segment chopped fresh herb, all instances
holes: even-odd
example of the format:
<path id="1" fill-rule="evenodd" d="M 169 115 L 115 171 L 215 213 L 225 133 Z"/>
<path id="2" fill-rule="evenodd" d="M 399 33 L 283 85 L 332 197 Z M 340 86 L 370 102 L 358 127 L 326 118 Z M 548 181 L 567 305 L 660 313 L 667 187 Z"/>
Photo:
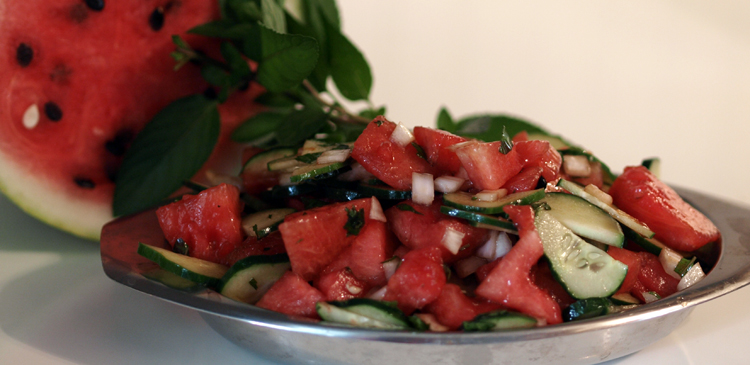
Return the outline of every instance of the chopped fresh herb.
<path id="1" fill-rule="evenodd" d="M 253 278 L 249 281 L 249 285 L 253 287 L 253 288 L 257 290 L 258 288 L 258 284 L 255 278 Z"/>
<path id="2" fill-rule="evenodd" d="M 682 277 L 683 276 L 688 272 L 695 262 L 696 261 L 696 257 L 692 257 L 691 259 L 683 258 L 679 261 L 674 270 L 674 271 Z"/>
<path id="3" fill-rule="evenodd" d="M 513 146 L 513 143 L 511 138 L 507 132 L 505 126 L 503 126 L 502 137 L 500 141 L 501 142 L 499 150 L 502 154 L 508 154 L 511 150 Z"/>
<path id="4" fill-rule="evenodd" d="M 175 243 L 173 247 L 173 251 L 180 254 L 188 256 L 189 252 L 189 248 L 185 241 L 181 238 L 178 238 Z"/>
<path id="5" fill-rule="evenodd" d="M 317 152 L 315 153 L 310 153 L 301 155 L 296 157 L 295 160 L 305 163 L 310 164 L 316 162 L 317 158 L 323 153 L 321 152 Z"/>
<path id="6" fill-rule="evenodd" d="M 376 126 L 378 126 L 378 127 L 382 125 L 383 123 L 383 121 L 381 120 L 379 120 L 375 122 Z"/>
<path id="7" fill-rule="evenodd" d="M 345 208 L 348 218 L 344 228 L 347 232 L 347 236 L 358 235 L 360 231 L 364 226 L 365 222 L 365 218 L 364 209 L 357 210 L 355 206 L 353 209 Z"/>
<path id="8" fill-rule="evenodd" d="M 417 152 L 417 156 L 425 160 L 427 160 L 427 158 L 426 154 L 424 150 L 420 145 L 415 142 L 412 142 L 411 145 L 414 146 Z"/>
<path id="9" fill-rule="evenodd" d="M 480 199 L 479 198 L 475 196 L 472 196 L 471 199 L 472 201 L 476 201 Z"/>
<path id="10" fill-rule="evenodd" d="M 405 203 L 401 203 L 401 204 L 396 205 L 396 208 L 402 211 L 407 211 L 412 212 L 419 215 L 423 215 L 424 214 L 420 212 L 415 209 L 412 206 Z"/>
<path id="11" fill-rule="evenodd" d="M 256 223 L 252 228 L 257 238 L 257 239 L 261 239 L 268 235 L 270 233 L 270 229 L 269 227 L 261 229 L 258 229 L 258 227 Z"/>

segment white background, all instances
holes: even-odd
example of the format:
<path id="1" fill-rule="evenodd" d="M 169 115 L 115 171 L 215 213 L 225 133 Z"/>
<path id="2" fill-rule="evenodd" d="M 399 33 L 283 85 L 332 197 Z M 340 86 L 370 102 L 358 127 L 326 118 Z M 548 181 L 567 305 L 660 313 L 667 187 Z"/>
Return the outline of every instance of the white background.
<path id="1" fill-rule="evenodd" d="M 616 171 L 654 155 L 662 159 L 663 180 L 750 206 L 750 190 L 746 189 L 750 152 L 746 139 L 750 134 L 750 3 L 738 1 L 565 1 L 340 1 L 344 30 L 366 54 L 375 75 L 372 102 L 387 105 L 389 118 L 411 125 L 433 126 L 439 108 L 446 105 L 455 118 L 480 112 L 504 112 L 528 118 L 592 150 Z M 175 363 L 263 363 L 213 332 L 196 313 L 131 290 L 106 279 L 101 269 L 98 247 L 42 225 L 20 212 L 4 198 L 0 198 L 0 363 L 90 364 Z M 750 318 L 745 305 L 750 299 L 748 288 L 698 307 L 677 331 L 637 354 L 612 362 L 616 364 L 664 364 L 743 363 Z"/>

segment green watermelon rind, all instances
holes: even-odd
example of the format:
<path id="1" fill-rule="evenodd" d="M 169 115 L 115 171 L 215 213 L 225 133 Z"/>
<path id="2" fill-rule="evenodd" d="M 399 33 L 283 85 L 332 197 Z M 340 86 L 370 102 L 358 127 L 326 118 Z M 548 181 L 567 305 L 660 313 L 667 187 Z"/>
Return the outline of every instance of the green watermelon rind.
<path id="1" fill-rule="evenodd" d="M 102 203 L 78 199 L 68 194 L 55 194 L 56 189 L 53 185 L 33 176 L 13 162 L 0 150 L 0 191 L 22 210 L 28 214 L 47 224 L 84 239 L 98 241 L 100 237 L 102 226 L 113 218 L 110 204 L 106 202 Z"/>

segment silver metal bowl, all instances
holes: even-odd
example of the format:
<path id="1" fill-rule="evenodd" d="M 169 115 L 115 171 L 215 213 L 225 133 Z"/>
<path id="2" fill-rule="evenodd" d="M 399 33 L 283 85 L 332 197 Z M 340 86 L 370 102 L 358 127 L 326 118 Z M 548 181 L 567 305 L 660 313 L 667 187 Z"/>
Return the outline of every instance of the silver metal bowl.
<path id="1" fill-rule="evenodd" d="M 230 300 L 212 291 L 193 286 L 177 289 L 145 277 L 157 267 L 152 263 L 136 254 L 138 241 L 162 247 L 165 243 L 153 211 L 117 219 L 104 227 L 101 242 L 101 251 L 104 270 L 111 279 L 137 290 L 198 311 L 211 327 L 226 338 L 256 354 L 284 363 L 323 364 L 374 364 L 389 363 L 432 364 L 591 364 L 617 358 L 637 351 L 666 336 L 685 319 L 695 306 L 736 290 L 750 283 L 750 210 L 698 193 L 683 189 L 676 189 L 684 198 L 709 216 L 717 225 L 722 234 L 722 242 L 713 248 L 715 265 L 706 278 L 688 289 L 653 303 L 625 312 L 608 316 L 534 329 L 479 333 L 425 333 L 361 329 L 297 320 L 284 315 Z"/>

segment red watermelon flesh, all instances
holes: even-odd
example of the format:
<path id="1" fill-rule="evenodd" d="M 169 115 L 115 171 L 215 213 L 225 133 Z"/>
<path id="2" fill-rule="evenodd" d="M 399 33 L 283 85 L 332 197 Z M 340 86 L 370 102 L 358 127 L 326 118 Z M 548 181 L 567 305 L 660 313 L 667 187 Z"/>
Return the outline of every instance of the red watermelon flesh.
<path id="1" fill-rule="evenodd" d="M 102 10 L 94 10 L 80 0 L 44 1 L 43 0 L 0 1 L 0 66 L 3 70 L 0 78 L 0 189 L 26 211 L 51 224 L 82 237 L 98 238 L 102 224 L 111 218 L 111 201 L 114 188 L 113 180 L 125 150 L 139 130 L 161 109 L 177 98 L 202 91 L 207 87 L 196 66 L 187 65 L 175 73 L 174 62 L 168 54 L 174 50 L 171 34 L 183 34 L 192 27 L 219 17 L 215 0 L 179 0 L 105 1 Z M 225 142 L 231 130 L 251 113 L 254 107 L 246 105 L 260 90 L 253 86 L 222 107 L 222 141 L 211 159 L 215 161 L 239 150 Z M 212 53 L 211 40 L 190 36 L 184 37 L 198 48 Z M 39 118 L 31 117 L 36 109 Z"/>

